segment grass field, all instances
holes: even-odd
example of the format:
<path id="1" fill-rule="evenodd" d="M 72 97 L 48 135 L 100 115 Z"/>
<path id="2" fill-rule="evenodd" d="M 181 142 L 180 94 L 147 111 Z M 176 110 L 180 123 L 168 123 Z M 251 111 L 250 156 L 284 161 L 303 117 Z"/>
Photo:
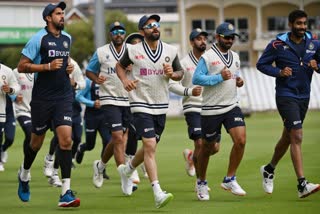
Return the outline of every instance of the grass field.
<path id="1" fill-rule="evenodd" d="M 289 154 L 287 153 L 276 169 L 275 189 L 272 195 L 265 194 L 262 189 L 259 171 L 260 166 L 270 161 L 274 146 L 282 130 L 282 125 L 279 117 L 276 112 L 254 114 L 246 118 L 247 130 L 247 144 L 245 154 L 237 175 L 238 181 L 247 192 L 247 196 L 243 197 L 235 196 L 219 187 L 221 181 L 226 172 L 231 144 L 230 137 L 224 132 L 220 152 L 211 158 L 209 165 L 207 178 L 211 191 L 210 201 L 204 202 L 197 201 L 194 191 L 195 179 L 186 175 L 182 155 L 183 149 L 187 147 L 192 148 L 192 143 L 188 140 L 185 123 L 182 118 L 169 119 L 157 151 L 159 178 L 163 189 L 174 194 L 174 200 L 163 209 L 155 209 L 152 190 L 147 180 L 142 177 L 138 190 L 130 197 L 123 196 L 120 187 L 120 178 L 116 170 L 114 160 L 109 164 L 107 169 L 111 179 L 106 181 L 101 189 L 96 189 L 92 183 L 92 162 L 99 157 L 101 146 L 100 139 L 93 151 L 86 153 L 82 164 L 77 166 L 72 173 L 72 188 L 81 199 L 81 207 L 76 209 L 62 209 L 57 207 L 60 188 L 55 188 L 48 185 L 47 180 L 42 174 L 43 159 L 48 150 L 51 133 L 48 132 L 47 139 L 32 168 L 31 195 L 31 201 L 25 204 L 19 200 L 17 194 L 17 170 L 23 159 L 22 148 L 23 133 L 18 126 L 14 145 L 8 150 L 9 158 L 4 171 L 0 173 L 0 213 L 21 213 L 26 214 L 68 212 L 88 214 L 105 213 L 228 213 L 242 214 L 283 213 L 297 214 L 316 213 L 320 211 L 320 192 L 304 199 L 299 199 L 297 195 L 296 180 Z M 305 175 L 309 180 L 315 183 L 320 183 L 320 111 L 310 111 L 305 121 L 304 128 L 303 152 Z"/>

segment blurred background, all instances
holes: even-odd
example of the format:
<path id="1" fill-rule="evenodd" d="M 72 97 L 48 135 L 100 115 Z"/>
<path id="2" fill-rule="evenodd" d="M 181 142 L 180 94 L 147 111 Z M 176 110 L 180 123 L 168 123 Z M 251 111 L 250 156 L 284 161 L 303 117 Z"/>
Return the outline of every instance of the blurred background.
<path id="1" fill-rule="evenodd" d="M 161 18 L 161 40 L 176 46 L 179 52 L 179 57 L 182 58 L 190 49 L 188 38 L 190 31 L 195 28 L 201 28 L 209 33 L 208 48 L 214 40 L 214 33 L 217 26 L 224 21 L 232 22 L 240 35 L 232 49 L 239 54 L 241 61 L 241 72 L 246 84 L 239 91 L 242 108 L 249 116 L 251 112 L 272 110 L 276 109 L 274 98 L 274 79 L 262 74 L 256 70 L 255 65 L 257 60 L 270 40 L 274 38 L 279 33 L 288 31 L 288 14 L 295 9 L 305 10 L 309 16 L 308 27 L 315 39 L 320 39 L 320 0 L 314 0 L 196 0 L 80 0 L 65 0 L 67 7 L 65 11 L 65 31 L 72 35 L 73 41 L 71 55 L 83 69 L 97 47 L 109 42 L 107 29 L 109 24 L 117 20 L 124 23 L 128 34 L 138 31 L 137 23 L 142 15 L 149 14 L 158 14 Z M 0 0 L 0 13 L 3 17 L 0 21 L 0 61 L 11 68 L 15 68 L 20 57 L 21 49 L 34 33 L 45 26 L 42 16 L 43 9 L 48 3 L 59 2 L 54 0 L 14 1 Z M 315 74 L 313 78 L 310 105 L 310 109 L 320 109 L 320 75 Z M 171 94 L 170 108 L 169 115 L 182 115 L 181 97 Z"/>

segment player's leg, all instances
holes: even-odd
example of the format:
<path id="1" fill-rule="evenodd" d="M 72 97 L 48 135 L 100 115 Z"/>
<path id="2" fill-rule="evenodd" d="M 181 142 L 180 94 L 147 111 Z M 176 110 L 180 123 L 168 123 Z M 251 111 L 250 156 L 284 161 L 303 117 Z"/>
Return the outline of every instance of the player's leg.
<path id="1" fill-rule="evenodd" d="M 4 163 L 6 163 L 8 158 L 8 154 L 7 149 L 13 144 L 15 135 L 16 125 L 15 117 L 14 117 L 13 113 L 8 115 L 6 115 L 6 120 L 5 124 L 4 131 L 5 140 L 3 145 L 2 146 L 1 157 L 1 161 Z"/>
<path id="2" fill-rule="evenodd" d="M 71 178 L 72 156 L 72 150 L 71 152 L 72 144 L 72 100 L 64 100 L 61 102 L 56 102 L 54 115 L 53 116 L 53 122 L 56 135 L 58 139 L 59 145 L 60 150 L 58 156 L 61 172 L 62 183 L 61 194 L 58 206 L 63 207 L 76 207 L 80 205 L 80 199 L 75 197 L 74 193 L 71 189 Z"/>
<path id="3" fill-rule="evenodd" d="M 53 104 L 49 102 L 36 101 L 32 101 L 30 104 L 31 108 L 32 130 L 31 138 L 30 143 L 25 146 L 24 151 L 24 161 L 22 165 L 19 170 L 18 177 L 19 184 L 18 191 L 18 196 L 22 201 L 26 202 L 30 200 L 30 187 L 29 189 L 30 171 L 31 167 L 36 157 L 36 156 L 42 145 L 44 140 L 46 131 L 50 128 L 50 122 L 51 113 L 54 108 Z"/>
<path id="4" fill-rule="evenodd" d="M 228 167 L 227 174 L 224 178 L 221 186 L 223 189 L 231 191 L 235 195 L 243 196 L 247 194 L 241 187 L 238 183 L 236 179 L 236 173 L 244 154 L 246 141 L 246 131 L 245 126 L 244 117 L 239 107 L 235 107 L 235 108 L 231 110 L 225 114 L 223 123 L 226 129 L 232 138 L 233 144 L 230 154 L 229 159 L 229 163 Z"/>

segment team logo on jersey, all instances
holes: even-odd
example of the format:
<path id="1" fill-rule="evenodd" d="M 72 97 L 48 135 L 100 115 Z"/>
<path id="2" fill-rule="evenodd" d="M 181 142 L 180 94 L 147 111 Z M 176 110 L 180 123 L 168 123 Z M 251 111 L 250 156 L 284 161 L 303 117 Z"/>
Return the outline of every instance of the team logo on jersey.
<path id="1" fill-rule="evenodd" d="M 240 66 L 240 63 L 238 61 L 235 63 L 237 68 L 241 67 Z"/>
<path id="2" fill-rule="evenodd" d="M 55 42 L 48 42 L 48 45 L 51 46 L 57 46 Z"/>
<path id="3" fill-rule="evenodd" d="M 67 46 L 69 46 L 67 41 L 64 41 L 63 44 L 64 47 L 67 48 L 69 47 Z"/>
<path id="4" fill-rule="evenodd" d="M 312 49 L 314 49 L 314 45 L 311 41 L 310 43 L 307 50 L 306 49 L 306 53 L 313 53 L 313 55 L 316 51 Z"/>
<path id="5" fill-rule="evenodd" d="M 289 46 L 288 45 L 284 45 L 283 48 L 284 50 L 289 49 Z"/>
<path id="6" fill-rule="evenodd" d="M 107 61 L 108 60 L 109 60 L 110 57 L 108 53 L 105 57 Z"/>
<path id="7" fill-rule="evenodd" d="M 309 49 L 311 50 L 314 49 L 314 45 L 311 41 L 308 48 Z"/>
<path id="8" fill-rule="evenodd" d="M 5 80 L 6 80 L 6 76 L 4 75 L 2 75 L 2 79 Z"/>
<path id="9" fill-rule="evenodd" d="M 55 55 L 55 50 L 49 50 L 48 53 L 49 58 L 50 57 L 54 57 Z"/>
<path id="10" fill-rule="evenodd" d="M 165 57 L 165 62 L 169 62 L 170 61 L 170 57 L 166 56 L 168 57 Z"/>
<path id="11" fill-rule="evenodd" d="M 140 75 L 143 76 L 158 75 L 164 75 L 164 70 L 162 69 L 153 69 L 145 68 L 141 68 L 140 71 Z"/>
<path id="12" fill-rule="evenodd" d="M 140 59 L 144 59 L 144 56 L 142 55 L 137 55 L 136 54 L 135 59 L 139 60 Z"/>

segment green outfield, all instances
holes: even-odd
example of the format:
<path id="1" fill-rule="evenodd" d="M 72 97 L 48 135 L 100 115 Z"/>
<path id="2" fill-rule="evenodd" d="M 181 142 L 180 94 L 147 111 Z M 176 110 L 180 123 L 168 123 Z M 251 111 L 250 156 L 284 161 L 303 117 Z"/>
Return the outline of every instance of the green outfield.
<path id="1" fill-rule="evenodd" d="M 274 146 L 282 130 L 282 124 L 277 112 L 257 113 L 246 119 L 247 129 L 247 144 L 245 154 L 237 175 L 238 181 L 248 194 L 244 197 L 236 196 L 221 189 L 219 185 L 225 175 L 231 146 L 230 136 L 223 132 L 221 149 L 219 153 L 211 158 L 208 171 L 208 183 L 211 188 L 210 201 L 202 202 L 197 200 L 194 190 L 195 179 L 186 175 L 182 153 L 183 149 L 187 147 L 192 148 L 193 144 L 188 140 L 185 122 L 182 118 L 167 119 L 167 124 L 157 151 L 159 178 L 162 188 L 174 194 L 174 200 L 165 207 L 160 209 L 155 209 L 152 190 L 148 180 L 142 178 L 138 190 L 129 197 L 122 196 L 120 185 L 120 179 L 113 160 L 107 167 L 111 180 L 106 180 L 101 189 L 96 189 L 92 183 L 92 164 L 94 160 L 99 158 L 101 144 L 99 139 L 94 150 L 85 154 L 82 164 L 76 166 L 72 173 L 72 188 L 82 200 L 80 208 L 63 209 L 57 207 L 60 188 L 50 187 L 42 171 L 44 155 L 48 152 L 49 140 L 52 135 L 48 132 L 47 138 L 43 147 L 39 153 L 32 169 L 31 192 L 31 201 L 27 203 L 21 202 L 17 195 L 17 170 L 23 159 L 22 146 L 23 133 L 18 127 L 14 145 L 8 150 L 9 154 L 8 162 L 5 166 L 5 171 L 0 173 L 0 213 L 4 214 L 11 213 L 21 213 L 26 214 L 67 212 L 88 214 L 105 213 L 208 213 L 216 214 L 229 213 L 243 214 L 282 213 L 298 214 L 317 213 L 320 209 L 320 192 L 300 200 L 297 195 L 296 180 L 289 154 L 285 156 L 276 169 L 275 188 L 273 195 L 263 193 L 259 171 L 260 166 L 270 161 Z M 304 127 L 303 156 L 305 175 L 309 180 L 315 183 L 320 183 L 320 111 L 310 111 L 307 116 Z"/>

